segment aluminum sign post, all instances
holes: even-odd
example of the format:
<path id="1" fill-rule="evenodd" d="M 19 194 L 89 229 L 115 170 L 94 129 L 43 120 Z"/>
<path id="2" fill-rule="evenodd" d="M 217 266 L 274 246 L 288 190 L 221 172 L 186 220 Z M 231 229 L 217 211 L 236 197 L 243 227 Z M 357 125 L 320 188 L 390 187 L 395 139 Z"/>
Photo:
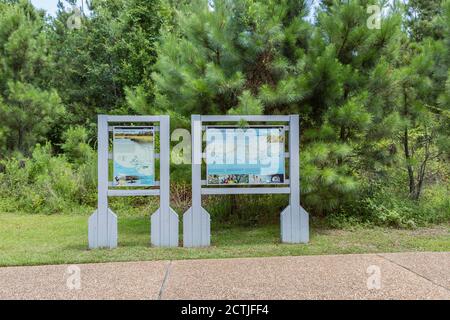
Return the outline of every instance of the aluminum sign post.
<path id="1" fill-rule="evenodd" d="M 183 218 L 183 242 L 185 247 L 202 247 L 210 245 L 210 215 L 201 205 L 201 196 L 216 194 L 289 194 L 289 204 L 282 212 L 280 216 L 281 228 L 281 241 L 287 243 L 307 243 L 309 239 L 309 214 L 300 206 L 299 139 L 299 115 L 281 116 L 263 116 L 259 115 L 249 116 L 210 116 L 192 115 L 191 119 L 192 135 L 192 207 L 185 212 Z M 201 171 L 202 159 L 207 156 L 202 151 L 202 139 L 203 123 L 224 122 L 232 122 L 237 123 L 242 120 L 249 122 L 267 122 L 286 123 L 285 130 L 289 130 L 289 153 L 285 153 L 285 158 L 289 157 L 289 179 L 273 187 L 237 187 L 203 186 L 208 184 L 201 179 Z"/>
<path id="2" fill-rule="evenodd" d="M 117 217 L 108 206 L 108 156 L 109 136 L 107 116 L 105 115 L 99 115 L 98 118 L 98 205 L 97 209 L 90 217 L 88 223 L 88 232 L 89 248 L 113 248 L 117 247 Z"/>
<path id="3" fill-rule="evenodd" d="M 170 207 L 169 191 L 170 187 L 169 173 L 170 167 L 170 125 L 169 116 L 118 116 L 98 115 L 98 208 L 90 217 L 88 223 L 88 236 L 89 248 L 113 248 L 117 247 L 117 217 L 114 213 L 108 206 L 108 196 L 160 196 L 160 206 L 156 212 L 151 215 L 151 241 L 152 245 L 160 247 L 174 247 L 178 246 L 178 216 Z M 159 122 L 160 140 L 160 155 L 155 154 L 155 158 L 160 157 L 160 182 L 156 181 L 154 185 L 159 187 L 159 189 L 111 189 L 108 187 L 114 183 L 108 181 L 108 169 L 109 165 L 108 160 L 111 158 L 109 152 L 109 123 L 125 123 L 123 122 L 140 123 L 152 123 Z"/>
<path id="4" fill-rule="evenodd" d="M 161 120 L 160 121 L 160 207 L 151 217 L 151 241 L 152 245 L 160 247 L 178 247 L 178 224 L 179 222 L 178 215 L 170 206 L 170 123 L 169 116 L 160 116 Z"/>
<path id="5" fill-rule="evenodd" d="M 281 241 L 287 243 L 307 243 L 309 240 L 309 215 L 300 204 L 300 186 L 299 163 L 299 115 L 290 115 L 289 148 L 289 162 L 290 188 L 289 205 L 282 212 L 280 217 L 281 231 Z"/>
<path id="6" fill-rule="evenodd" d="M 201 205 L 201 176 L 202 154 L 202 125 L 200 115 L 192 115 L 191 118 L 192 142 L 192 205 L 183 216 L 183 245 L 186 247 L 202 247 L 210 245 L 210 215 Z"/>

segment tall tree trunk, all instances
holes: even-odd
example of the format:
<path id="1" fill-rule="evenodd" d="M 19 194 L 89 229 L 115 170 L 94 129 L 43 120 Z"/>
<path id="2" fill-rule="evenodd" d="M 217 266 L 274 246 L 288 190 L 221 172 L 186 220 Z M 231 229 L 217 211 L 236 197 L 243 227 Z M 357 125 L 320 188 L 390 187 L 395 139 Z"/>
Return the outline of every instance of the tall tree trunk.
<path id="1" fill-rule="evenodd" d="M 410 162 L 411 160 L 411 156 L 409 148 L 409 138 L 408 129 L 409 128 L 405 127 L 403 140 L 404 152 L 407 164 L 406 163 L 408 173 L 409 183 L 409 192 L 411 197 L 414 197 L 415 192 L 415 188 L 414 173 L 413 168 Z"/>
<path id="2" fill-rule="evenodd" d="M 23 139 L 24 134 L 23 132 L 22 125 L 19 125 L 18 132 L 18 138 L 17 136 L 18 141 L 17 146 L 18 150 L 24 155 L 25 154 L 24 141 L 24 137 Z"/>
<path id="3" fill-rule="evenodd" d="M 429 141 L 427 136 L 427 141 L 425 147 L 425 156 L 418 173 L 418 179 L 417 186 L 415 192 L 414 199 L 417 200 L 420 198 L 421 192 L 423 188 L 423 184 L 425 177 L 427 163 L 430 157 Z"/>
<path id="4" fill-rule="evenodd" d="M 423 185 L 425 173 L 426 162 L 425 162 L 421 165 L 423 165 L 423 172 L 422 169 L 421 169 L 418 175 L 418 181 L 414 196 L 414 200 L 418 200 L 420 198 L 421 192 L 423 188 Z"/>
<path id="5" fill-rule="evenodd" d="M 408 127 L 406 124 L 404 131 L 403 141 L 404 151 L 406 161 L 406 165 L 408 173 L 409 183 L 409 191 L 410 197 L 414 198 L 415 191 L 415 187 L 414 172 L 413 168 L 411 164 L 411 153 L 409 147 L 409 136 Z M 404 111 L 404 116 L 407 117 L 409 112 L 408 111 L 408 99 L 406 89 L 407 88 L 403 87 Z"/>

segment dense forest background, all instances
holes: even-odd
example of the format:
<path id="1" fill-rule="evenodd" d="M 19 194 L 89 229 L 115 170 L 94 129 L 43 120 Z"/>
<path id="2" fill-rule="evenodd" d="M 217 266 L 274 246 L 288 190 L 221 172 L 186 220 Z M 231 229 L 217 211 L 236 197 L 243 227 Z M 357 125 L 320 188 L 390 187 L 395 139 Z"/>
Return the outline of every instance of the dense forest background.
<path id="1" fill-rule="evenodd" d="M 450 0 L 373 1 L 365 0 L 321 0 L 316 7 L 308 0 L 86 0 L 86 7 L 73 11 L 71 0 L 61 3 L 55 18 L 37 9 L 25 0 L 0 0 L 0 212 L 58 213 L 91 211 L 96 205 L 96 114 L 171 114 L 172 128 L 189 128 L 191 114 L 299 114 L 301 118 L 301 202 L 314 218 L 323 218 L 333 225 L 364 223 L 406 227 L 450 221 L 449 179 L 450 175 Z M 251 224 L 274 222 L 287 202 L 284 195 L 208 197 L 205 204 L 216 221 Z M 180 213 L 189 206 L 190 166 L 172 164 L 172 204 Z M 154 207 L 154 198 L 114 199 L 113 204 L 125 210 Z M 382 8 L 380 21 L 373 17 L 373 4 Z"/>

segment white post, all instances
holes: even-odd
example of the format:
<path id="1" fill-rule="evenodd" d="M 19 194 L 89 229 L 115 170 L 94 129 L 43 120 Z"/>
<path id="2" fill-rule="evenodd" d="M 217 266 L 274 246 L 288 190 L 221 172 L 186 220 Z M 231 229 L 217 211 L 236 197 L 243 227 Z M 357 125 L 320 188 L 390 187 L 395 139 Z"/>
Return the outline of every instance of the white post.
<path id="1" fill-rule="evenodd" d="M 210 245 L 210 215 L 201 205 L 201 176 L 202 154 L 202 123 L 200 115 L 192 115 L 191 118 L 192 142 L 192 192 L 192 206 L 183 214 L 183 245 L 186 247 L 202 247 Z"/>
<path id="2" fill-rule="evenodd" d="M 152 245 L 160 247 L 178 247 L 178 215 L 174 210 L 170 208 L 170 120 L 169 116 L 160 116 L 160 207 L 151 217 L 151 241 Z"/>
<path id="3" fill-rule="evenodd" d="M 291 115 L 290 118 L 289 143 L 289 167 L 290 189 L 290 203 L 288 207 L 284 209 L 280 216 L 281 228 L 281 238 L 282 242 L 291 243 L 307 243 L 309 240 L 309 219 L 308 214 L 300 205 L 300 186 L 299 163 L 299 115 Z"/>
<path id="4" fill-rule="evenodd" d="M 103 115 L 99 115 L 98 118 L 98 206 L 96 211 L 90 216 L 88 223 L 88 232 L 89 248 L 113 248 L 117 247 L 117 217 L 108 207 L 108 155 L 109 137 L 107 116 Z"/>

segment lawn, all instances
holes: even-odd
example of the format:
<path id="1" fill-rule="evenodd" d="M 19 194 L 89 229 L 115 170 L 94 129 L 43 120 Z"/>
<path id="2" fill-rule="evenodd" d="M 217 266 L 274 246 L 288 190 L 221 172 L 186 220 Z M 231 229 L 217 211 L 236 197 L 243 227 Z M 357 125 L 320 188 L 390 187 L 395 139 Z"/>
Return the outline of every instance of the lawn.
<path id="1" fill-rule="evenodd" d="M 119 247 L 112 250 L 87 250 L 87 215 L 35 215 L 0 213 L 0 266 L 76 263 L 145 260 L 219 258 L 269 256 L 368 253 L 410 251 L 450 251 L 450 224 L 441 225 L 411 230 L 403 230 L 383 228 L 367 228 L 359 227 L 342 230 L 335 230 L 317 226 L 312 226 L 311 239 L 309 245 L 295 244 L 281 244 L 279 240 L 279 225 L 256 227 L 233 227 L 215 226 L 212 231 L 212 246 L 208 248 L 188 249 L 182 247 L 169 249 L 153 248 L 149 245 L 150 218 L 143 216 L 119 216 Z"/>

